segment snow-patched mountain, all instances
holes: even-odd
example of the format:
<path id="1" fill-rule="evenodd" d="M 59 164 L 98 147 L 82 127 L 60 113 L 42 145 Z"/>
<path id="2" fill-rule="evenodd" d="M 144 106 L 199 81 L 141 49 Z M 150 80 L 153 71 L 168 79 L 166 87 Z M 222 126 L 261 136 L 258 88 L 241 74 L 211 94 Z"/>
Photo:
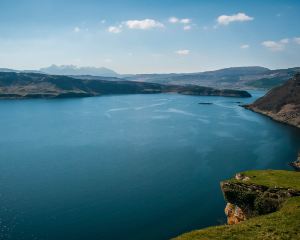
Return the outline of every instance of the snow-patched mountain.
<path id="1" fill-rule="evenodd" d="M 119 74 L 112 70 L 104 67 L 80 67 L 73 65 L 59 65 L 61 66 L 55 65 L 51 65 L 51 66 L 43 68 L 40 69 L 40 71 L 47 74 L 58 75 L 87 75 L 96 76 L 113 77 L 117 77 L 120 75 Z"/>

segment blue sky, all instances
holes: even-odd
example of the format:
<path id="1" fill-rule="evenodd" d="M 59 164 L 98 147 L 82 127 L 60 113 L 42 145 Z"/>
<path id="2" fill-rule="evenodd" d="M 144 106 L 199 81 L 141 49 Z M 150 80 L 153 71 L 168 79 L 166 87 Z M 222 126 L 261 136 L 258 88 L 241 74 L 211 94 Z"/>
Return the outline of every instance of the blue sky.
<path id="1" fill-rule="evenodd" d="M 273 68 L 283 68 L 300 66 L 300 1 L 284 0 L 266 0 L 262 1 L 250 0 L 202 0 L 164 0 L 153 0 L 149 1 L 143 0 L 116 1 L 76 0 L 69 1 L 53 0 L 0 0 L 0 67 L 23 69 L 36 69 L 53 64 L 62 65 L 74 64 L 80 66 L 104 66 L 115 70 L 120 73 L 189 72 L 211 70 L 225 67 L 257 65 Z"/>

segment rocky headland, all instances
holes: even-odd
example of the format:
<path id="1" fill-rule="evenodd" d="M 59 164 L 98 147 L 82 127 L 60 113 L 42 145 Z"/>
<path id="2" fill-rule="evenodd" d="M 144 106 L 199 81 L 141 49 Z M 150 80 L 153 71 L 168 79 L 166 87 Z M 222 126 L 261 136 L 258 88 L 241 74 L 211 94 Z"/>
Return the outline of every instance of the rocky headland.
<path id="1" fill-rule="evenodd" d="M 300 73 L 299 73 L 282 85 L 272 89 L 264 96 L 253 103 L 249 105 L 245 105 L 245 108 L 249 109 L 255 112 L 263 114 L 277 121 L 291 125 L 300 128 Z"/>
<path id="2" fill-rule="evenodd" d="M 227 203 L 225 210 L 227 217 L 228 224 L 194 231 L 187 233 L 175 238 L 177 240 L 193 240 L 222 239 L 234 240 L 243 239 L 300 239 L 300 234 L 299 230 L 300 224 L 300 172 L 277 170 L 262 170 L 260 171 L 250 171 L 238 174 L 233 178 L 221 183 L 221 188 Z"/>

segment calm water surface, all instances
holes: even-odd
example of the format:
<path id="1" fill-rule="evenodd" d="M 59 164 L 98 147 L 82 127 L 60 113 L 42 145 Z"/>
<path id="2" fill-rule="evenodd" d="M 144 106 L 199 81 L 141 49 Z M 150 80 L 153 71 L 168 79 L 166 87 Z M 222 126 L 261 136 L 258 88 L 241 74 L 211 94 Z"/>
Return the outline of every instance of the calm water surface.
<path id="1" fill-rule="evenodd" d="M 274 122 L 267 118 L 239 107 L 237 102 L 251 102 L 263 93 L 255 92 L 253 98 L 249 99 L 214 97 L 197 97 L 172 94 L 114 96 L 58 100 L 42 100 L 0 101 L 0 239 L 21 240 L 60 240 L 97 239 L 164 240 L 190 230 L 224 222 L 224 203 L 218 182 L 232 176 L 237 172 L 250 169 L 289 169 L 287 163 L 294 160 L 300 145 L 300 134 L 297 129 Z M 212 102 L 214 105 L 199 105 L 198 102 Z"/>

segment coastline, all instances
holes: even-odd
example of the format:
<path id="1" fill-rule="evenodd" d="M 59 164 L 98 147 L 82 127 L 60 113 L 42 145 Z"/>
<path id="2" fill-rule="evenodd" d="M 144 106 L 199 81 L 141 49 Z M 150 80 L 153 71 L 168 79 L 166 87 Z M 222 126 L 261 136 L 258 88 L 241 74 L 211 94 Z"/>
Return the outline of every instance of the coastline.
<path id="1" fill-rule="evenodd" d="M 252 107 L 252 105 L 242 105 L 244 108 L 253 112 L 260 114 L 273 120 L 274 121 L 290 126 L 298 128 L 300 128 L 300 125 L 292 122 L 290 122 L 283 118 L 278 117 L 276 114 L 269 112 L 261 110 L 255 107 Z"/>

